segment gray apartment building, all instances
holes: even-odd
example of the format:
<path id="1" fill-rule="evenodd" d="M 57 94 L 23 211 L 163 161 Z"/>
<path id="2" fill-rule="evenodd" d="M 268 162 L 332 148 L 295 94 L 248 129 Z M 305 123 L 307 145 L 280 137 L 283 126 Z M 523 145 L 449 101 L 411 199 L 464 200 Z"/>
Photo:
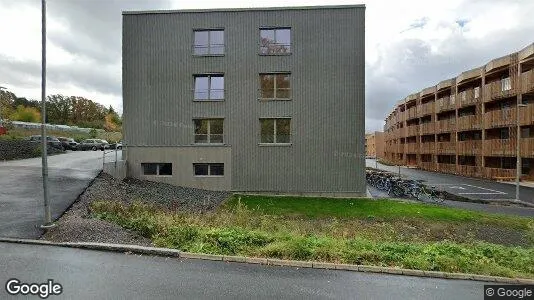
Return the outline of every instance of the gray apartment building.
<path id="1" fill-rule="evenodd" d="M 127 175 L 131 177 L 211 190 L 311 195 L 346 196 L 365 196 L 364 104 L 364 31 L 365 5 L 345 6 L 159 11 L 137 11 L 123 12 L 123 126 Z"/>

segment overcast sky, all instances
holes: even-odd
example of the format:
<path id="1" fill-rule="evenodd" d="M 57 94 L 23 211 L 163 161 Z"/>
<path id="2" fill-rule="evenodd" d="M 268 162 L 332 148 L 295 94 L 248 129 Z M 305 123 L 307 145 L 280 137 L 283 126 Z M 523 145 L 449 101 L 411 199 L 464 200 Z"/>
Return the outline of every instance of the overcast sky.
<path id="1" fill-rule="evenodd" d="M 291 0 L 250 1 L 238 0 L 225 3 L 220 1 L 134 0 L 48 0 L 48 94 L 60 93 L 66 95 L 84 96 L 122 111 L 121 82 L 121 10 L 210 8 L 317 5 L 352 4 L 366 3 L 366 130 L 382 130 L 383 121 L 394 103 L 411 93 L 436 84 L 442 80 L 456 76 L 463 71 L 483 65 L 492 59 L 521 49 L 534 41 L 534 0 L 371 0 L 364 2 L 343 1 Z M 40 25 L 40 0 L 0 0 L 0 86 L 4 86 L 21 97 L 40 99 Z"/>

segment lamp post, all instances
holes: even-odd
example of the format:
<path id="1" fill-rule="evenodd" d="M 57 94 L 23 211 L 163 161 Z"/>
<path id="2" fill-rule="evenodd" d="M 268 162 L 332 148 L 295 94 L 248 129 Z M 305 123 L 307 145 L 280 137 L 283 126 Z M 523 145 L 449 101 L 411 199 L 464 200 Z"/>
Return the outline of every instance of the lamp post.
<path id="1" fill-rule="evenodd" d="M 520 178 L 522 169 L 520 147 L 521 136 L 520 123 L 520 115 L 519 108 L 522 107 L 526 107 L 527 105 L 518 102 L 517 104 L 516 115 L 516 128 L 517 132 L 516 143 L 516 179 L 515 177 L 516 185 L 516 192 L 515 201 L 519 201 L 520 185 Z"/>

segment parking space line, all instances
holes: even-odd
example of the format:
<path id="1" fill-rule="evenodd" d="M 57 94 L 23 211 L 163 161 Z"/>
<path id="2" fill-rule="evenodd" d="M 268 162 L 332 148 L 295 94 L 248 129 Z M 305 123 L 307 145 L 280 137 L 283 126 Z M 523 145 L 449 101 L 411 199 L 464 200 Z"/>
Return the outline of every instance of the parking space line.
<path id="1" fill-rule="evenodd" d="M 481 189 L 484 190 L 490 191 L 501 194 L 506 194 L 506 193 L 499 191 L 486 188 L 484 188 L 480 187 L 467 184 L 463 184 L 463 185 L 468 186 L 475 188 Z"/>
<path id="2" fill-rule="evenodd" d="M 474 192 L 470 192 L 466 193 L 457 193 L 460 195 L 498 195 L 507 194 L 505 193 L 492 193 L 484 192 L 480 193 Z"/>

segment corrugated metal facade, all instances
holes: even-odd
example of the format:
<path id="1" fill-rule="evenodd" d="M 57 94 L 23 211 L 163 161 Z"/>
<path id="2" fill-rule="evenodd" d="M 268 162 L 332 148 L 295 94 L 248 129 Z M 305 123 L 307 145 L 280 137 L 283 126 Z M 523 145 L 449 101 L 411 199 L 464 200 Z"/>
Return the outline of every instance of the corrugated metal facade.
<path id="1" fill-rule="evenodd" d="M 159 146 L 184 146 L 193 144 L 193 119 L 199 117 L 224 117 L 225 142 L 231 149 L 231 174 L 231 189 L 238 191 L 260 191 L 298 193 L 330 193 L 365 194 L 364 108 L 364 19 L 365 9 L 362 5 L 341 8 L 291 9 L 235 11 L 147 13 L 125 13 L 123 17 L 123 82 L 124 136 L 128 147 Z M 292 101 L 259 102 L 259 73 L 274 71 L 291 72 Z M 259 28 L 272 26 L 290 27 L 292 55 L 280 56 L 259 56 Z M 225 55 L 221 57 L 197 57 L 192 55 L 193 29 L 225 28 Z M 193 102 L 194 74 L 211 73 L 225 73 L 225 102 Z M 292 146 L 260 146 L 260 118 L 291 117 Z M 184 167 L 183 172 L 192 172 L 190 167 Z M 151 148 L 154 157 L 158 156 L 157 150 Z"/>

